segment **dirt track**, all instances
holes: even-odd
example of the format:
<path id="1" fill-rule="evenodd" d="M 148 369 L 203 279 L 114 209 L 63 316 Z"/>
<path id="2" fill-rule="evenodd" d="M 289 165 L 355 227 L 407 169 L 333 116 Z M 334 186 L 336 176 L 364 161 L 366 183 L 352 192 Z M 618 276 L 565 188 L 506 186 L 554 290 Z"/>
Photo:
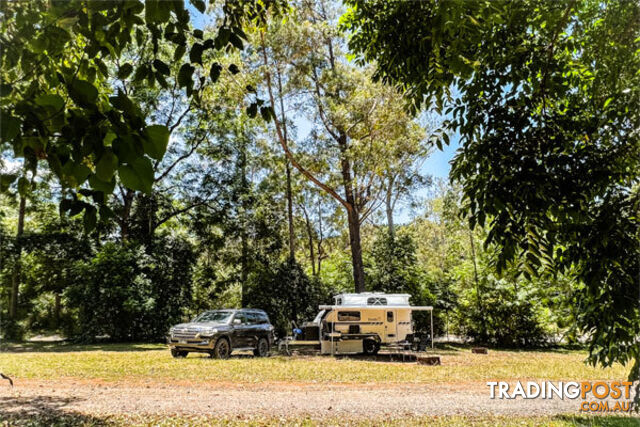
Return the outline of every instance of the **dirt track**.
<path id="1" fill-rule="evenodd" d="M 102 383 L 95 381 L 18 381 L 13 389 L 4 384 L 0 385 L 0 413 L 18 412 L 22 413 L 73 412 L 91 415 L 148 414 L 160 415 L 265 416 L 275 417 L 310 416 L 317 419 L 327 417 L 346 416 L 355 418 L 392 417 L 423 415 L 551 415 L 578 412 L 580 402 L 576 400 L 491 400 L 485 383 L 429 385 L 360 384 L 335 385 L 304 383 L 293 384 L 285 383 L 251 384 L 210 383 L 191 385 L 186 383 L 174 385 L 159 382 L 129 383 Z"/>

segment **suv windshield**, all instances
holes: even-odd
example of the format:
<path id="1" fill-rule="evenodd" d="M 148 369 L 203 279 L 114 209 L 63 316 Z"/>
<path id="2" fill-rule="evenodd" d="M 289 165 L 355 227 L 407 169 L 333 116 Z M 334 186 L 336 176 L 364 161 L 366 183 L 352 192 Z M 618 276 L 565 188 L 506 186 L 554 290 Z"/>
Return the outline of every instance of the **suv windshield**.
<path id="1" fill-rule="evenodd" d="M 201 314 L 194 319 L 193 322 L 204 322 L 227 323 L 232 314 L 232 311 L 208 311 Z"/>

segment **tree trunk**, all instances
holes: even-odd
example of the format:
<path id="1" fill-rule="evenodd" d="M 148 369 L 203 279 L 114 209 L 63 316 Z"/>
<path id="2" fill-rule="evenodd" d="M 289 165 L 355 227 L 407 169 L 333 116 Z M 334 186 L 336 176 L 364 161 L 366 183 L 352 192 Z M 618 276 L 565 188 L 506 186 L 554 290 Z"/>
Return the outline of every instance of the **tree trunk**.
<path id="1" fill-rule="evenodd" d="M 318 230 L 319 234 L 317 244 L 317 250 L 318 254 L 317 259 L 318 259 L 317 266 L 317 272 L 316 276 L 320 274 L 321 270 L 322 261 L 324 257 L 324 251 L 322 246 L 324 238 L 323 236 L 322 219 L 322 212 L 320 207 L 320 203 L 318 203 Z"/>
<path id="2" fill-rule="evenodd" d="M 474 269 L 474 275 L 476 291 L 477 306 L 479 313 L 481 317 L 482 329 L 482 337 L 486 339 L 486 323 L 483 314 L 483 307 L 481 299 L 477 266 L 475 247 L 472 231 L 473 230 L 469 229 L 469 235 L 471 247 L 472 257 Z"/>
<path id="3" fill-rule="evenodd" d="M 312 275 L 315 276 L 317 275 L 316 269 L 315 258 L 314 244 L 313 237 L 313 231 L 309 217 L 305 207 L 302 204 L 301 207 L 305 220 L 306 229 L 308 237 L 309 243 L 309 253 L 312 269 Z"/>
<path id="4" fill-rule="evenodd" d="M 341 166 L 342 178 L 347 205 L 347 212 L 350 242 L 355 290 L 358 293 L 365 292 L 365 285 L 364 268 L 362 258 L 362 254 L 360 228 L 360 221 L 357 204 L 356 204 L 351 173 L 351 166 L 346 154 L 347 148 L 347 138 L 345 134 L 341 133 L 338 141 L 341 153 Z"/>
<path id="5" fill-rule="evenodd" d="M 355 288 L 355 293 L 361 293 L 366 291 L 365 285 L 364 268 L 362 258 L 362 254 L 360 230 L 360 224 L 357 212 L 350 210 L 348 212 L 349 234 L 352 258 L 353 272 Z"/>
<path id="6" fill-rule="evenodd" d="M 246 173 L 247 162 L 246 143 L 244 139 L 241 142 L 239 157 L 239 163 L 241 186 L 242 201 L 241 202 L 242 210 L 240 219 L 241 225 L 241 231 L 240 235 L 241 239 L 241 284 L 242 288 L 241 295 L 241 303 L 243 307 L 248 306 L 247 289 L 248 273 L 249 265 L 248 254 L 249 250 L 248 243 L 248 229 L 247 212 L 249 207 L 247 202 L 248 184 Z"/>
<path id="7" fill-rule="evenodd" d="M 393 215 L 394 205 L 393 194 L 394 176 L 389 177 L 388 187 L 386 188 L 385 201 L 385 208 L 387 220 L 388 232 L 392 241 L 396 235 L 395 234 Z"/>
<path id="8" fill-rule="evenodd" d="M 243 307 L 246 307 L 248 303 L 247 290 L 248 268 L 248 249 L 247 236 L 245 231 L 243 230 L 241 234 L 241 303 Z"/>
<path id="9" fill-rule="evenodd" d="M 57 292 L 55 293 L 54 308 L 54 328 L 57 329 L 59 328 L 60 324 L 61 301 L 61 294 Z"/>
<path id="10" fill-rule="evenodd" d="M 21 261 L 22 243 L 21 239 L 24 229 L 24 220 L 26 208 L 26 196 L 21 195 L 19 203 L 18 220 L 16 239 L 16 259 L 12 275 L 12 281 L 11 296 L 9 310 L 9 318 L 15 319 L 17 313 L 19 294 L 19 289 L 21 277 Z"/>
<path id="11" fill-rule="evenodd" d="M 128 241 L 129 235 L 130 218 L 134 195 L 134 191 L 127 189 L 123 195 L 123 211 L 120 220 L 121 240 L 124 242 Z"/>
<path id="12" fill-rule="evenodd" d="M 393 207 L 392 209 L 389 198 L 387 195 L 386 206 L 386 211 L 388 230 L 389 235 L 392 240 L 394 239 L 395 235 L 393 216 Z"/>
<path id="13" fill-rule="evenodd" d="M 292 192 L 291 183 L 291 171 L 289 161 L 285 156 L 286 172 L 286 181 L 287 189 L 286 193 L 287 198 L 288 220 L 289 246 L 289 256 L 290 260 L 295 261 L 295 242 L 293 208 Z"/>

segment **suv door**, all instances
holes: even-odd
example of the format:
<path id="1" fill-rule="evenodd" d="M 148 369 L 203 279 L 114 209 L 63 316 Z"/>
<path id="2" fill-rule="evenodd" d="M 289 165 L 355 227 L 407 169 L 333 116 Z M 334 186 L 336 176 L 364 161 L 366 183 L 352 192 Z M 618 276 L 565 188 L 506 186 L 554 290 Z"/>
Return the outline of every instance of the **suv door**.
<path id="1" fill-rule="evenodd" d="M 259 338 L 262 336 L 261 331 L 262 330 L 257 313 L 247 313 L 248 321 L 248 325 L 246 331 L 247 346 L 256 348 Z"/>
<path id="2" fill-rule="evenodd" d="M 247 313 L 241 312 L 236 312 L 232 321 L 233 331 L 232 333 L 233 347 L 236 348 L 248 347 L 248 335 L 250 326 L 248 317 Z M 237 322 L 239 319 L 239 323 Z"/>

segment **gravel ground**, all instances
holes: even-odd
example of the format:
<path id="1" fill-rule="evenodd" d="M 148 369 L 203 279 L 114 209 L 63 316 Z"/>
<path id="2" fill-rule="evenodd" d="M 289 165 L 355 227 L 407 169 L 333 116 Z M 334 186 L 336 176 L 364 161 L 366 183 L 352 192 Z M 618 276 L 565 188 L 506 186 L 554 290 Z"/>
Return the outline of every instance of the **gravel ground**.
<path id="1" fill-rule="evenodd" d="M 97 416 L 127 414 L 239 416 L 269 416 L 273 417 L 310 416 L 314 418 L 343 417 L 364 418 L 432 415 L 510 415 L 535 416 L 578 413 L 580 400 L 493 400 L 489 398 L 488 387 L 483 383 L 424 385 L 398 385 L 382 383 L 364 384 L 265 383 L 245 384 L 222 383 L 174 384 L 170 382 L 104 383 L 97 381 L 17 381 L 13 389 L 0 383 L 0 413 L 41 413 L 70 411 Z"/>

